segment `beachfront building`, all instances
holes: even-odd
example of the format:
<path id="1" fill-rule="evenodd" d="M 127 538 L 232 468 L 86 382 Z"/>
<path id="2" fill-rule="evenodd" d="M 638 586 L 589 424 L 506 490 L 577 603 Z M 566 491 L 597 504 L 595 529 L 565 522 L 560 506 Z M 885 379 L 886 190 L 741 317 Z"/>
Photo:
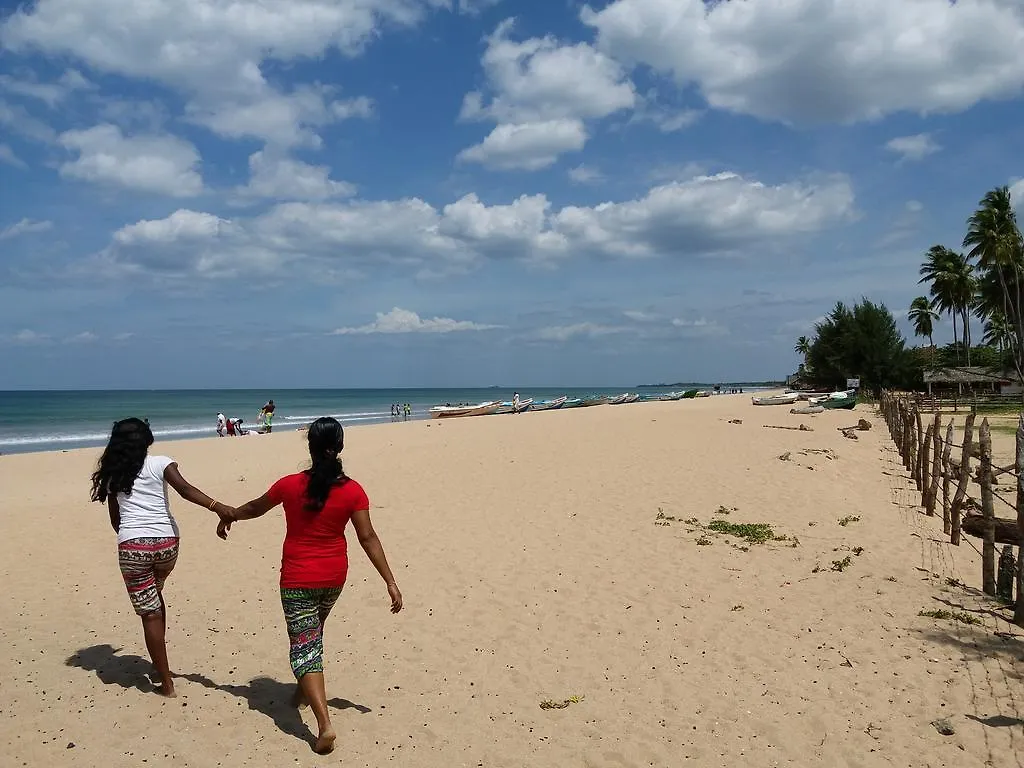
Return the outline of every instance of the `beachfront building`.
<path id="1" fill-rule="evenodd" d="M 960 395 L 967 393 L 1011 395 L 1021 394 L 1024 390 L 1019 376 L 1014 372 L 1003 372 L 981 367 L 957 367 L 953 368 L 940 368 L 924 371 L 923 378 L 929 396 L 945 394 L 955 394 Z"/>

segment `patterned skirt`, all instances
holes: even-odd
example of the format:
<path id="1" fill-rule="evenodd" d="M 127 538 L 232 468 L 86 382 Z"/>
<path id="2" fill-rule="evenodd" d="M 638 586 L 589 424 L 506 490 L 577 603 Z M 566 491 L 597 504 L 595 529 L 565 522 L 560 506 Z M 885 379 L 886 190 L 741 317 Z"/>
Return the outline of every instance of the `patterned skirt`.
<path id="1" fill-rule="evenodd" d="M 342 592 L 342 587 L 329 587 L 327 588 L 281 588 L 281 597 L 289 638 L 290 649 L 289 654 L 291 666 L 296 679 L 313 672 L 323 672 L 323 625 Z"/>
<path id="2" fill-rule="evenodd" d="M 121 542 L 118 546 L 119 565 L 131 602 L 136 613 L 141 616 L 164 610 L 161 593 L 165 580 L 174 568 L 179 550 L 179 539 L 175 537 L 137 538 Z"/>

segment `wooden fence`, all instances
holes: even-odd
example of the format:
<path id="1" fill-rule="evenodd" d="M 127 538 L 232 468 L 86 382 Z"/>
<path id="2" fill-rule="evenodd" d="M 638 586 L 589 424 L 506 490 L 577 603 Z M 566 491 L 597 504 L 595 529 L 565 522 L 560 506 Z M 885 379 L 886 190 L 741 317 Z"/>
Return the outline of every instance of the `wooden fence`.
<path id="1" fill-rule="evenodd" d="M 977 425 L 974 409 L 966 414 L 962 442 L 955 444 L 953 419 L 943 426 L 943 413 L 926 411 L 929 402 L 912 393 L 884 392 L 877 405 L 906 468 L 921 494 L 921 505 L 927 515 L 934 516 L 941 507 L 944 533 L 959 547 L 963 535 L 979 538 L 981 542 L 983 593 L 1009 601 L 1016 595 L 1014 622 L 1024 627 L 1024 548 L 1020 547 L 1024 540 L 1024 412 L 1017 421 L 1015 463 L 1005 467 L 994 466 L 992 454 L 991 428 L 986 417 Z M 998 479 L 1004 476 L 1013 478 L 1012 499 L 1000 491 L 1007 485 Z M 1005 545 L 997 574 L 996 543 Z M 1008 507 L 1013 516 L 997 517 L 997 502 L 1001 512 Z M 1018 557 L 1013 559 L 1012 546 L 1018 546 Z M 978 486 L 977 496 L 971 495 L 974 484 Z M 978 462 L 973 472 L 970 464 L 975 458 Z"/>

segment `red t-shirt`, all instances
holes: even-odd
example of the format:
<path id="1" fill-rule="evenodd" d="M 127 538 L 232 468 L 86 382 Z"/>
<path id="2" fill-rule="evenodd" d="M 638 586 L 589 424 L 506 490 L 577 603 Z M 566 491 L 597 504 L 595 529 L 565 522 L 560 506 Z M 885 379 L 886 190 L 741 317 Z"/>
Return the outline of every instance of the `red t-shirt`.
<path id="1" fill-rule="evenodd" d="M 283 504 L 287 527 L 287 531 L 283 546 L 280 586 L 284 588 L 342 587 L 346 580 L 348 567 L 347 546 L 344 530 L 354 512 L 369 509 L 369 501 L 363 488 L 352 479 L 333 488 L 322 510 L 315 512 L 306 509 L 307 499 L 305 494 L 309 477 L 304 472 L 280 478 L 269 490 L 269 495 L 274 504 Z"/>

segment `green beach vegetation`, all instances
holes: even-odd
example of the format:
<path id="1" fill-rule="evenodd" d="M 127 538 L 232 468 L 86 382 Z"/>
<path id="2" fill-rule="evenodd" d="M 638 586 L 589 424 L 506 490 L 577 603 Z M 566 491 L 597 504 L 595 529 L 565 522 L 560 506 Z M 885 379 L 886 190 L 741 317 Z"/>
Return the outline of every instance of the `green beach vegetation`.
<path id="1" fill-rule="evenodd" d="M 912 300 L 907 314 L 916 338 L 928 341 L 926 345 L 909 346 L 887 306 L 864 299 L 850 307 L 840 302 L 815 326 L 813 336 L 800 336 L 793 348 L 803 359 L 796 377 L 800 383 L 816 388 L 843 387 L 847 378 L 860 378 L 862 389 L 876 393 L 887 387 L 918 389 L 923 385 L 923 371 L 939 368 L 973 366 L 996 370 L 1014 370 L 1023 379 L 1022 340 L 1024 336 L 1024 243 L 1013 207 L 1009 188 L 1003 185 L 986 193 L 968 219 L 960 251 L 937 243 L 923 254 L 919 283 L 928 293 Z M 952 321 L 954 340 L 950 345 L 936 347 L 933 338 L 935 321 L 946 315 Z M 975 343 L 976 332 L 981 331 L 980 344 Z"/>

